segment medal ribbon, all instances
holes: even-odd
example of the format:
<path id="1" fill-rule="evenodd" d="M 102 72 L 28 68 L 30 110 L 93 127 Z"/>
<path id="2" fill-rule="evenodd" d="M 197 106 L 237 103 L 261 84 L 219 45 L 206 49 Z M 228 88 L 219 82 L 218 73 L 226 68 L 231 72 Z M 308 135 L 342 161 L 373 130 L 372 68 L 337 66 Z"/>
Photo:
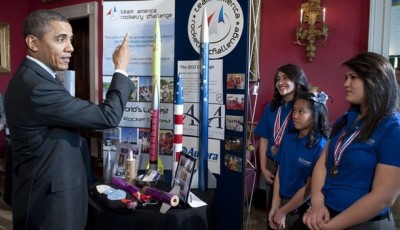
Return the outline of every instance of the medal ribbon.
<path id="1" fill-rule="evenodd" d="M 277 115 L 275 120 L 274 129 L 274 145 L 277 147 L 279 147 L 282 141 L 286 127 L 291 116 L 291 111 L 289 112 L 284 121 L 281 127 L 280 125 L 281 111 L 281 107 L 279 107 Z"/>
<path id="2" fill-rule="evenodd" d="M 357 130 L 351 134 L 346 141 L 342 144 L 343 140 L 344 137 L 346 132 L 344 131 L 339 138 L 335 146 L 334 157 L 334 164 L 337 168 L 341 160 L 343 153 L 348 146 L 358 135 L 360 131 L 358 130 Z"/>

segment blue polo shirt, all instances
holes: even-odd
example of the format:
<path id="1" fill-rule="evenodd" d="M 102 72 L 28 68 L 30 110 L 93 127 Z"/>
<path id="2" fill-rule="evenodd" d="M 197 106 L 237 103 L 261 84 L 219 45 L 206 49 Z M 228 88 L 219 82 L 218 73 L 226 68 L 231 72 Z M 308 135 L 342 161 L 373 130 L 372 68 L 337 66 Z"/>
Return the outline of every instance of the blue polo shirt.
<path id="1" fill-rule="evenodd" d="M 274 129 L 275 119 L 277 115 L 278 111 L 278 108 L 273 111 L 271 111 L 271 103 L 269 103 L 264 110 L 262 115 L 257 125 L 254 130 L 255 135 L 264 138 L 268 140 L 268 146 L 266 154 L 269 158 L 275 159 L 275 157 L 271 152 L 271 147 L 273 146 L 274 142 Z M 282 108 L 281 112 L 281 116 L 280 123 L 282 125 L 286 117 L 291 111 L 293 106 L 293 105 L 292 101 L 286 104 L 282 102 L 281 108 Z M 288 132 L 288 130 L 293 130 L 294 128 L 293 122 L 292 119 L 289 119 L 288 124 L 284 133 L 284 137 Z"/>
<path id="2" fill-rule="evenodd" d="M 343 130 L 351 128 L 352 124 L 358 115 L 357 111 L 349 111 L 347 114 L 347 123 L 337 135 L 331 136 L 330 141 L 327 163 L 327 172 L 325 182 L 322 191 L 325 197 L 325 202 L 326 206 L 336 211 L 340 212 L 346 209 L 371 190 L 373 180 L 376 167 L 378 163 L 383 164 L 400 167 L 400 156 L 399 152 L 400 146 L 400 114 L 397 113 L 381 121 L 373 133 L 369 140 L 361 142 L 353 141 L 344 151 L 338 167 L 338 173 L 336 177 L 330 177 L 330 171 L 334 163 L 334 147 L 339 137 Z M 363 125 L 361 120 L 356 127 Z M 381 211 L 382 215 L 387 209 Z"/>
<path id="3" fill-rule="evenodd" d="M 290 199 L 294 196 L 296 192 L 302 188 L 306 183 L 308 178 L 311 177 L 313 169 L 327 141 L 324 137 L 318 139 L 310 149 L 306 146 L 309 137 L 297 138 L 298 132 L 287 134 L 276 157 L 276 159 L 279 165 L 280 187 L 280 198 Z"/>

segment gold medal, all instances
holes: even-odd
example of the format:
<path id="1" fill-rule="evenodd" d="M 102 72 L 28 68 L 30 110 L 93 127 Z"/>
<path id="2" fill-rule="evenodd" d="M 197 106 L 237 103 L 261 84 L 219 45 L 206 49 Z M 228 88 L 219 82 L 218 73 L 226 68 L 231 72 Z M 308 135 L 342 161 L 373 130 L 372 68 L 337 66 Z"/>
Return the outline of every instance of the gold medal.
<path id="1" fill-rule="evenodd" d="M 279 149 L 280 148 L 274 145 L 271 147 L 271 151 L 272 155 L 275 155 L 278 151 Z"/>
<path id="2" fill-rule="evenodd" d="M 334 165 L 331 170 L 330 173 L 331 177 L 334 178 L 338 175 L 338 167 Z"/>

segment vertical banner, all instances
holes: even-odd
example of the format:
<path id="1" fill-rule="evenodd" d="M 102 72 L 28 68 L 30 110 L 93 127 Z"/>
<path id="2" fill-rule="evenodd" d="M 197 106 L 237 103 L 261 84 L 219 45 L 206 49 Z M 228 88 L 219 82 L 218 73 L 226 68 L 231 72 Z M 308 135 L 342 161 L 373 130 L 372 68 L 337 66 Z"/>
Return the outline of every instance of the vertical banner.
<path id="1" fill-rule="evenodd" d="M 138 142 L 140 138 L 147 140 L 142 142 L 147 151 L 145 157 L 151 168 L 163 171 L 164 167 L 158 155 L 165 154 L 172 155 L 172 140 L 171 135 L 173 127 L 173 92 L 175 29 L 175 0 L 153 0 L 149 1 L 103 1 L 103 8 L 103 87 L 110 83 L 114 68 L 112 62 L 112 55 L 116 46 L 120 44 L 125 34 L 130 32 L 128 43 L 132 56 L 127 69 L 128 76 L 135 85 L 135 91 L 131 94 L 121 121 L 119 127 L 129 127 L 142 128 L 143 135 L 132 141 Z M 172 169 L 172 162 L 166 165 L 166 169 Z M 161 132 L 160 128 L 171 130 Z M 108 91 L 103 88 L 104 93 Z"/>
<path id="2" fill-rule="evenodd" d="M 181 1 L 176 6 L 176 39 L 175 56 L 177 63 L 177 74 L 182 74 L 185 98 L 184 113 L 184 135 L 183 142 L 184 148 L 191 145 L 193 149 L 200 148 L 193 146 L 193 142 L 186 142 L 189 135 L 195 138 L 202 138 L 196 135 L 200 128 L 199 108 L 202 103 L 201 98 L 195 96 L 196 88 L 195 71 L 201 72 L 200 64 L 192 61 L 198 59 L 203 42 L 201 36 L 202 22 L 204 10 L 206 8 L 209 37 L 208 43 L 209 51 L 209 114 L 208 121 L 209 149 L 212 142 L 213 150 L 209 150 L 209 164 L 211 157 L 218 157 L 219 169 L 219 174 L 215 174 L 217 182 L 216 191 L 216 206 L 218 217 L 215 229 L 242 229 L 243 223 L 243 208 L 237 208 L 243 206 L 244 188 L 245 146 L 246 134 L 240 125 L 232 124 L 239 127 L 227 130 L 224 122 L 216 117 L 221 113 L 225 122 L 225 116 L 232 117 L 234 121 L 247 121 L 246 109 L 248 77 L 248 29 L 249 1 L 239 0 L 222 1 L 218 0 L 197 1 Z M 227 86 L 227 79 L 229 75 L 231 79 L 229 90 Z M 216 74 L 213 65 L 221 70 L 220 74 Z M 218 154 L 210 154 L 216 152 L 215 146 L 219 146 Z M 230 160 L 231 164 L 225 163 L 226 159 Z M 213 91 L 220 85 L 220 90 Z M 212 62 L 221 61 L 218 65 Z M 216 145 L 215 142 L 221 143 Z"/>

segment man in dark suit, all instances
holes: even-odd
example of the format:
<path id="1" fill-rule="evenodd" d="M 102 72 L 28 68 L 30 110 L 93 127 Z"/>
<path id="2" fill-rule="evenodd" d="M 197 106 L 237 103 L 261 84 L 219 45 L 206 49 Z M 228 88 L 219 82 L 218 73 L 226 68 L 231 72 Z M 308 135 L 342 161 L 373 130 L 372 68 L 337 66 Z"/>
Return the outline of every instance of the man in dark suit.
<path id="1" fill-rule="evenodd" d="M 55 71 L 67 70 L 71 55 L 74 49 L 71 43 L 73 35 L 71 26 L 66 18 L 55 12 L 44 10 L 39 10 L 28 15 L 25 21 L 23 30 L 28 53 L 10 81 L 5 97 L 5 107 L 8 126 L 10 130 L 11 139 L 13 178 L 12 208 L 14 229 L 68 229 L 75 230 L 84 229 L 87 217 L 88 193 L 85 170 L 80 149 L 81 144 L 80 129 L 104 129 L 118 126 L 128 99 L 134 87 L 133 83 L 127 76 L 126 71 L 131 55 L 128 45 L 128 33 L 121 45 L 117 47 L 113 54 L 113 60 L 115 67 L 115 72 L 104 102 L 99 105 L 72 96 L 56 79 Z"/>

